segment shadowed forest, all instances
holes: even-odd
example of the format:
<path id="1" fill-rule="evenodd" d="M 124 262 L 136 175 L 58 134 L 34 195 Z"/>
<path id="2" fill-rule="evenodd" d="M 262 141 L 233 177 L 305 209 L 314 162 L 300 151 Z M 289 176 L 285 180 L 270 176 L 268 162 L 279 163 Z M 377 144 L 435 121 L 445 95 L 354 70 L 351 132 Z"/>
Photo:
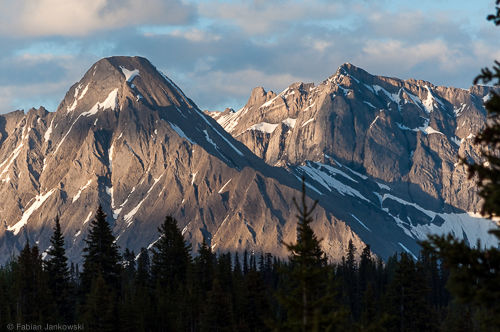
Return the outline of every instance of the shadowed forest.
<path id="1" fill-rule="evenodd" d="M 26 245 L 18 257 L 0 269 L 0 326 L 23 324 L 40 325 L 63 323 L 83 326 L 85 331 L 348 331 L 479 331 L 491 324 L 491 310 L 469 301 L 464 304 L 461 285 L 474 292 L 482 287 L 477 277 L 464 275 L 457 264 L 450 269 L 445 262 L 453 263 L 453 259 L 439 260 L 435 248 L 457 248 L 471 254 L 481 254 L 480 249 L 470 249 L 462 242 L 449 246 L 444 237 L 426 243 L 417 261 L 405 253 L 393 256 L 385 263 L 375 257 L 367 245 L 358 258 L 352 241 L 340 264 L 329 263 L 320 246 L 320 241 L 310 227 L 312 207 L 307 207 L 304 184 L 301 205 L 294 201 L 298 210 L 297 243 L 285 244 L 291 254 L 288 260 L 281 260 L 267 253 L 214 254 L 205 242 L 195 250 L 185 241 L 175 219 L 168 215 L 159 229 L 159 238 L 149 251 L 144 248 L 137 254 L 126 249 L 120 253 L 101 206 L 96 211 L 83 253 L 83 266 L 68 265 L 59 219 L 55 218 L 51 246 L 44 261 L 37 246 Z"/>

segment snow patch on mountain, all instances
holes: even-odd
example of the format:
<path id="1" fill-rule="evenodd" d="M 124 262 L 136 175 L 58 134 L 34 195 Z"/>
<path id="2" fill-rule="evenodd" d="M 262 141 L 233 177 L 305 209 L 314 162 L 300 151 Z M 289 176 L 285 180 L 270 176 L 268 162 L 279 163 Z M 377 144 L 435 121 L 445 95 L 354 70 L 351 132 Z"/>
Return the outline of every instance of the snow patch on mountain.
<path id="1" fill-rule="evenodd" d="M 366 226 L 362 221 L 353 214 L 351 212 L 351 216 L 357 221 L 367 230 L 371 232 L 371 229 Z"/>
<path id="2" fill-rule="evenodd" d="M 411 251 L 404 245 L 400 242 L 398 242 L 398 245 L 405 251 L 412 256 L 414 260 L 417 260 L 417 258 L 413 253 L 412 251 Z"/>
<path id="3" fill-rule="evenodd" d="M 439 213 L 426 209 L 415 203 L 412 203 L 390 194 L 384 194 L 382 198 L 382 202 L 388 198 L 404 205 L 411 206 L 425 214 L 434 221 L 438 217 L 444 220 L 443 224 L 438 223 L 434 223 L 411 225 L 407 223 L 398 224 L 401 228 L 409 230 L 413 237 L 419 240 L 425 240 L 429 234 L 437 234 L 442 235 L 451 233 L 459 239 L 465 239 L 463 233 L 466 237 L 472 247 L 476 244 L 477 239 L 481 239 L 482 245 L 488 247 L 497 246 L 498 242 L 497 238 L 488 232 L 495 228 L 495 224 L 490 220 L 486 219 L 479 215 L 471 212 L 457 213 Z"/>
<path id="4" fill-rule="evenodd" d="M 218 192 L 219 194 L 223 192 L 226 186 L 230 183 L 232 179 L 229 179 L 220 189 Z"/>
<path id="5" fill-rule="evenodd" d="M 278 125 L 279 124 L 273 124 L 265 122 L 261 122 L 253 125 L 246 130 L 253 130 L 262 132 L 270 134 L 271 133 L 275 130 Z"/>
<path id="6" fill-rule="evenodd" d="M 434 109 L 435 105 L 435 102 L 439 103 L 442 106 L 444 106 L 443 102 L 438 99 L 439 98 L 434 97 L 434 96 L 431 90 L 428 85 L 423 86 L 426 88 L 427 92 L 427 96 L 426 100 L 422 101 L 424 108 L 425 109 L 427 113 L 431 113 Z"/>
<path id="7" fill-rule="evenodd" d="M 301 127 L 303 127 L 307 125 L 316 119 L 312 118 L 303 123 Z"/>
<path id="8" fill-rule="evenodd" d="M 52 119 L 52 120 L 44 135 L 44 141 L 46 142 L 50 139 L 53 129 L 53 125 L 54 119 Z"/>
<path id="9" fill-rule="evenodd" d="M 120 66 L 120 68 L 125 77 L 126 81 L 129 83 L 131 83 L 134 78 L 139 75 L 139 70 L 137 69 L 129 70 L 126 68 L 122 66 Z"/>
<path id="10" fill-rule="evenodd" d="M 284 120 L 281 122 L 290 128 L 294 128 L 294 127 L 296 123 L 296 119 L 290 118 L 288 118 Z"/>
<path id="11" fill-rule="evenodd" d="M 362 195 L 359 191 L 351 187 L 336 179 L 331 173 L 323 171 L 312 166 L 312 163 L 304 166 L 299 166 L 298 169 L 305 173 L 313 180 L 321 185 L 329 191 L 334 190 L 338 192 L 343 195 L 347 195 L 359 198 L 368 202 L 371 202 L 367 198 Z"/>
<path id="12" fill-rule="evenodd" d="M 22 228 L 22 227 L 26 225 L 30 217 L 36 210 L 40 208 L 47 199 L 54 193 L 55 189 L 53 189 L 43 195 L 37 195 L 34 199 L 36 200 L 35 201 L 29 208 L 25 210 L 20 220 L 14 225 L 7 228 L 8 230 L 13 232 L 15 236 L 16 235 L 17 235 Z"/>
<path id="13" fill-rule="evenodd" d="M 159 177 L 154 179 L 154 183 L 151 186 L 144 198 L 128 213 L 124 216 L 124 221 L 127 222 L 127 227 L 129 227 L 133 222 L 133 218 L 147 199 L 154 188 L 161 178 L 163 177 L 164 173 Z"/>
<path id="14" fill-rule="evenodd" d="M 88 83 L 79 96 L 79 91 L 81 87 L 81 83 L 77 88 L 75 88 L 74 100 L 73 104 L 69 107 L 67 108 L 67 112 L 71 112 L 75 110 L 78 104 L 78 101 L 82 99 L 88 91 L 89 85 Z"/>
<path id="15" fill-rule="evenodd" d="M 0 169 L 3 169 L 0 173 L 0 177 L 4 177 L 3 176 L 9 169 L 13 163 L 16 158 L 17 160 L 17 158 L 21 152 L 21 151 L 24 146 L 24 142 L 28 137 L 29 133 L 32 129 L 25 126 L 22 133 L 21 142 L 14 150 L 11 154 L 9 158 L 3 161 L 0 165 Z M 10 181 L 10 176 L 9 179 Z"/>
<path id="16" fill-rule="evenodd" d="M 110 109 L 114 110 L 118 108 L 118 88 L 116 88 L 110 92 L 107 97 L 103 102 L 98 102 L 88 111 L 81 114 L 83 116 L 89 116 L 94 115 L 101 109 L 103 110 Z"/>
<path id="17" fill-rule="evenodd" d="M 87 222 L 89 222 L 92 216 L 93 212 L 92 211 L 90 212 L 89 213 L 87 217 L 83 223 L 84 226 Z"/>
<path id="18" fill-rule="evenodd" d="M 218 129 L 213 126 L 206 117 L 206 116 L 203 112 L 198 109 L 197 108 L 198 114 L 202 119 L 203 119 L 205 123 L 211 127 L 228 145 L 237 153 L 241 156 L 244 156 L 244 154 L 231 143 L 223 134 L 218 131 Z"/>
<path id="19" fill-rule="evenodd" d="M 88 181 L 84 186 L 80 188 L 78 192 L 75 195 L 72 200 L 73 203 L 77 201 L 80 197 L 82 192 L 87 188 L 88 188 L 92 181 L 93 180 L 88 180 Z"/>
<path id="20" fill-rule="evenodd" d="M 195 144 L 196 143 L 192 141 L 176 124 L 169 122 L 168 122 L 170 126 L 180 137 L 185 139 L 191 143 L 191 144 Z"/>

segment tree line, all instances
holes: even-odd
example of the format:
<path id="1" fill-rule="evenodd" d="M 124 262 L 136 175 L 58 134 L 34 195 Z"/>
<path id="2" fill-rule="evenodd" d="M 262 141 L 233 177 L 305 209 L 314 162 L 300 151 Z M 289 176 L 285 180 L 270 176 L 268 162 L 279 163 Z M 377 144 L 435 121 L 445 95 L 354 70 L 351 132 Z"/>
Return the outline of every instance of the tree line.
<path id="1" fill-rule="evenodd" d="M 373 255 L 368 244 L 358 258 L 352 240 L 340 263 L 329 263 L 320 245 L 320 241 L 311 228 L 311 213 L 315 206 L 307 207 L 304 184 L 301 205 L 294 200 L 298 212 L 297 237 L 296 243 L 284 243 L 291 255 L 285 261 L 268 253 L 214 253 L 205 241 L 194 251 L 182 235 L 175 218 L 167 216 L 159 228 L 159 239 L 150 250 L 143 248 L 137 254 L 127 249 L 121 254 L 102 208 L 98 207 L 86 239 L 81 268 L 68 263 L 59 218 L 56 218 L 47 256 L 43 260 L 38 247 L 27 243 L 17 258 L 0 269 L 0 327 L 12 323 L 32 324 L 81 323 L 87 331 L 407 331 L 480 331 L 485 317 L 485 309 L 473 303 L 464 303 L 453 297 L 445 286 L 450 277 L 450 270 L 437 255 L 430 242 L 425 246 L 417 260 L 405 253 L 395 254 L 385 262 Z"/>

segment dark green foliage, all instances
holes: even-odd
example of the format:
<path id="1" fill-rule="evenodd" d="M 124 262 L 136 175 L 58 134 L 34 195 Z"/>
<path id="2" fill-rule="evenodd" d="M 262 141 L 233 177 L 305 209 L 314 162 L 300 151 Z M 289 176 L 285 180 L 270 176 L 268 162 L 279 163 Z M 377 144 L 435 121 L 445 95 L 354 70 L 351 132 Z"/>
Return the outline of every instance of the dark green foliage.
<path id="1" fill-rule="evenodd" d="M 46 271 L 43 270 L 43 263 L 37 246 L 30 247 L 27 242 L 17 260 L 12 266 L 13 282 L 13 294 L 15 299 L 15 315 L 11 315 L 16 321 L 20 321 L 36 323 L 44 323 L 54 319 L 53 314 L 55 308 L 51 301 L 50 292 L 48 286 L 48 277 Z"/>
<path id="2" fill-rule="evenodd" d="M 85 240 L 86 246 L 83 251 L 83 259 L 84 257 L 83 270 L 81 276 L 82 287 L 84 291 L 89 291 L 92 284 L 93 279 L 99 275 L 103 278 L 106 285 L 118 291 L 120 284 L 121 265 L 119 265 L 120 257 L 115 240 L 110 227 L 106 220 L 106 215 L 103 211 L 100 205 L 96 212 L 95 218 L 91 221 L 89 233 L 87 239 Z"/>
<path id="3" fill-rule="evenodd" d="M 43 264 L 37 247 L 26 246 L 18 258 L 0 269 L 0 325 L 15 322 L 44 323 L 48 322 L 83 323 L 88 331 L 345 331 L 470 331 L 494 330 L 498 314 L 497 270 L 487 269 L 498 262 L 497 252 L 469 248 L 463 243 L 441 243 L 435 238 L 434 246 L 427 245 L 417 261 L 405 254 L 392 257 L 385 264 L 373 255 L 367 245 L 359 257 L 353 242 L 349 244 L 341 264 L 329 264 L 311 227 L 312 213 L 303 195 L 298 217 L 297 243 L 287 245 L 291 253 L 290 260 L 282 261 L 268 253 L 256 254 L 244 252 L 240 261 L 240 253 L 214 254 L 206 242 L 202 242 L 195 258 L 191 259 L 190 247 L 183 237 L 174 218 L 168 216 L 159 229 L 159 238 L 151 252 L 143 248 L 138 256 L 126 249 L 121 260 L 103 210 L 99 208 L 92 223 L 83 257 L 84 261 L 81 277 L 75 264 L 68 268 L 64 250 L 64 240 L 57 218 L 47 262 Z M 452 254 L 440 263 L 433 250 L 440 247 L 439 256 L 449 250 Z M 444 287 L 450 275 L 448 286 L 457 297 L 453 299 Z M 485 263 L 480 268 L 474 261 Z"/>
<path id="4" fill-rule="evenodd" d="M 310 209 L 306 203 L 305 181 L 303 177 L 301 207 L 294 198 L 295 205 L 298 211 L 297 240 L 295 244 L 284 244 L 290 252 L 290 267 L 284 271 L 289 274 L 287 294 L 280 294 L 279 298 L 282 304 L 286 308 L 287 314 L 284 324 L 284 328 L 290 331 L 315 331 L 334 330 L 341 323 L 342 311 L 338 307 L 333 296 L 328 291 L 328 274 L 325 273 L 327 262 L 326 256 L 320 247 L 320 243 L 313 231 L 310 224 L 313 222 L 312 213 L 317 204 L 316 200 Z"/>
<path id="5" fill-rule="evenodd" d="M 157 308 L 158 324 L 157 329 L 161 326 L 169 326 L 174 330 L 186 330 L 189 325 L 189 317 L 191 316 L 189 304 L 190 300 L 191 284 L 188 274 L 190 273 L 192 261 L 190 251 L 191 247 L 184 239 L 178 226 L 175 218 L 167 216 L 164 221 L 158 229 L 160 236 L 154 245 L 152 251 L 152 262 L 151 269 L 153 286 L 157 295 Z"/>
<path id="6" fill-rule="evenodd" d="M 448 289 L 461 303 L 474 305 L 477 310 L 478 317 L 482 323 L 483 328 L 500 330 L 500 286 L 500 250 L 496 248 L 482 249 L 479 246 L 475 248 L 471 248 L 462 240 L 458 240 L 449 234 L 448 236 L 431 236 L 428 242 L 424 243 L 425 247 L 436 252 L 443 260 L 444 265 L 449 269 L 450 273 L 447 286 Z"/>
<path id="7" fill-rule="evenodd" d="M 118 330 L 118 324 L 115 299 L 116 295 L 111 287 L 106 282 L 106 281 L 99 271 L 92 281 L 90 291 L 86 294 L 85 303 L 81 315 L 81 320 L 90 331 L 100 331 L 104 332 L 109 331 L 114 331 Z"/>
<path id="8" fill-rule="evenodd" d="M 150 261 L 149 254 L 146 248 L 141 248 L 141 250 L 137 260 L 137 268 L 135 278 L 135 285 L 138 287 L 147 288 L 150 284 Z"/>
<path id="9" fill-rule="evenodd" d="M 182 281 L 186 279 L 189 264 L 191 263 L 190 246 L 184 239 L 178 226 L 175 217 L 167 216 L 164 221 L 158 229 L 160 237 L 153 247 L 152 252 L 152 274 L 154 283 L 159 284 L 161 288 L 169 287 L 172 289 L 178 285 Z"/>
<path id="10" fill-rule="evenodd" d="M 360 257 L 356 256 L 353 246 L 345 253 L 348 258 L 342 265 L 327 264 L 322 255 L 318 255 L 311 273 L 297 269 L 305 260 L 280 261 L 269 254 L 263 254 L 261 259 L 247 259 L 247 272 L 240 263 L 239 255 L 224 254 L 214 255 L 206 243 L 202 243 L 194 260 L 187 259 L 185 272 L 172 277 L 177 286 L 172 289 L 168 280 L 165 287 L 152 280 L 148 250 L 142 249 L 136 260 L 132 252 L 125 250 L 122 264 L 118 264 L 121 288 L 106 281 L 101 270 L 92 278 L 88 291 L 76 283 L 69 282 L 80 289 L 79 297 L 71 291 L 68 310 L 74 314 L 69 322 L 81 322 L 90 331 L 240 331 L 303 330 L 303 316 L 301 278 L 313 281 L 308 289 L 312 310 L 310 331 L 356 330 L 367 331 L 431 331 L 441 327 L 443 331 L 466 330 L 479 331 L 481 317 L 495 317 L 490 309 L 454 302 L 449 306 L 449 297 L 440 295 L 445 293 L 444 286 L 448 273 L 436 260 L 434 256 L 422 254 L 417 262 L 407 255 L 393 256 L 385 265 L 373 258 L 369 248 L 365 247 Z M 8 323 L 12 321 L 51 322 L 64 320 L 57 315 L 57 302 L 50 292 L 48 271 L 44 268 L 37 247 L 26 246 L 17 260 L 0 269 L 0 323 Z M 342 304 L 348 307 L 353 301 L 359 312 L 359 317 L 350 316 Z M 351 295 L 344 293 L 356 279 L 356 287 Z M 346 273 L 351 273 L 352 281 L 341 276 Z M 479 279 L 472 287 L 481 287 Z M 182 247 L 187 248 L 183 240 Z M 296 253 L 318 251 L 300 251 Z"/>
<path id="11" fill-rule="evenodd" d="M 56 316 L 64 321 L 71 321 L 73 314 L 72 309 L 73 307 L 71 302 L 73 297 L 71 284 L 70 281 L 70 271 L 68 267 L 68 261 L 66 256 L 64 238 L 62 234 L 59 219 L 59 217 L 56 217 L 52 236 L 50 240 L 51 246 L 49 250 L 47 250 L 47 259 L 45 262 L 45 267 L 48 274 L 48 283 L 51 294 L 55 301 L 57 309 L 57 314 Z"/>
<path id="12" fill-rule="evenodd" d="M 396 267 L 394 275 L 389 285 L 386 297 L 387 309 L 388 314 L 391 315 L 391 320 L 389 330 L 394 331 L 432 331 L 437 329 L 437 320 L 432 317 L 429 303 L 426 298 L 429 292 L 429 288 L 425 281 L 424 275 L 412 258 L 407 253 L 401 253 L 401 258 Z"/>

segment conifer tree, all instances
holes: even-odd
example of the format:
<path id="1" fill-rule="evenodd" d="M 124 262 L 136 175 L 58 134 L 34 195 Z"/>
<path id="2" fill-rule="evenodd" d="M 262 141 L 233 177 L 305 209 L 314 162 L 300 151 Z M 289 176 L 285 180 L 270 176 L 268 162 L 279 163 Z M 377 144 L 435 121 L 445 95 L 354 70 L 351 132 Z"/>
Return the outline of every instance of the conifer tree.
<path id="1" fill-rule="evenodd" d="M 262 272 L 251 269 L 244 278 L 243 282 L 242 303 L 242 310 L 237 317 L 242 316 L 246 323 L 245 327 L 252 331 L 261 331 L 266 330 L 266 321 L 271 317 L 270 312 L 270 307 L 267 288 L 262 277 Z"/>
<path id="2" fill-rule="evenodd" d="M 285 323 L 285 328 L 294 331 L 321 331 L 327 329 L 334 330 L 336 325 L 341 321 L 340 311 L 332 296 L 326 292 L 328 280 L 326 270 L 327 258 L 320 246 L 320 242 L 311 227 L 313 221 L 312 213 L 318 202 L 315 201 L 310 209 L 306 202 L 305 178 L 302 177 L 302 193 L 301 206 L 293 199 L 294 204 L 298 211 L 297 242 L 293 244 L 284 244 L 290 252 L 290 294 L 282 295 L 279 298 L 287 310 L 287 319 Z"/>
<path id="3" fill-rule="evenodd" d="M 48 279 L 49 287 L 54 299 L 55 299 L 59 318 L 68 321 L 72 315 L 71 301 L 70 276 L 65 249 L 64 238 L 61 231 L 59 216 L 56 216 L 54 223 L 53 234 L 50 240 L 51 246 L 47 253 L 48 258 L 45 262 L 45 266 L 48 273 Z"/>
<path id="4" fill-rule="evenodd" d="M 16 306 L 17 310 L 16 315 L 16 321 L 20 322 L 43 323 L 55 318 L 52 314 L 55 308 L 52 303 L 48 286 L 48 282 L 46 273 L 43 269 L 43 262 L 37 246 L 30 247 L 27 242 L 18 258 L 14 268 L 15 283 L 14 285 L 17 301 Z"/>
<path id="5" fill-rule="evenodd" d="M 177 220 L 168 215 L 158 229 L 160 236 L 158 240 L 154 245 L 152 249 L 152 280 L 157 296 L 156 314 L 157 318 L 157 329 L 169 326 L 173 330 L 187 330 L 189 323 L 185 317 L 190 317 L 188 304 L 190 299 L 188 295 L 188 273 L 190 269 L 191 263 L 190 245 L 186 242 L 177 224 Z"/>
<path id="6" fill-rule="evenodd" d="M 153 319 L 153 303 L 151 291 L 150 262 L 148 250 L 142 247 L 140 253 L 137 259 L 137 266 L 135 278 L 135 286 L 134 291 L 133 304 L 136 310 L 136 314 L 134 317 L 137 321 L 135 325 L 137 327 L 137 331 L 148 331 L 152 330 L 151 323 Z"/>
<path id="7" fill-rule="evenodd" d="M 17 303 L 13 285 L 15 285 L 14 272 L 15 261 L 11 261 L 11 262 L 0 268 L 0 326 L 5 326 L 15 320 L 15 309 L 14 304 Z"/>
<path id="8" fill-rule="evenodd" d="M 191 262 L 191 247 L 185 240 L 177 224 L 177 220 L 168 215 L 158 229 L 160 237 L 153 247 L 152 252 L 152 275 L 155 283 L 159 283 L 160 287 L 167 287 L 174 288 L 180 283 L 186 280 L 189 265 Z"/>
<path id="9" fill-rule="evenodd" d="M 105 332 L 118 330 L 118 323 L 116 311 L 115 294 L 112 288 L 107 283 L 100 271 L 97 271 L 97 275 L 92 278 L 90 290 L 86 295 L 85 302 L 81 317 L 86 329 L 90 331 L 99 331 Z"/>
<path id="10" fill-rule="evenodd" d="M 210 248 L 207 244 L 204 237 L 198 251 L 198 255 L 195 260 L 196 264 L 197 276 L 196 275 L 197 281 L 200 284 L 203 291 L 206 292 L 210 290 L 213 282 L 214 272 L 214 263 L 215 257 Z"/>
<path id="11" fill-rule="evenodd" d="M 234 323 L 234 317 L 232 307 L 231 294 L 225 291 L 224 290 L 218 278 L 214 278 L 212 287 L 208 293 L 206 305 L 203 309 L 203 315 L 201 327 L 201 331 L 206 331 L 208 332 L 213 331 L 230 332 L 235 330 Z"/>
<path id="12" fill-rule="evenodd" d="M 348 247 L 346 260 L 343 261 L 342 274 L 344 281 L 345 286 L 345 290 L 348 301 L 348 303 L 353 320 L 357 320 L 359 317 L 359 313 L 360 295 L 358 285 L 358 268 L 355 256 L 356 252 L 356 247 L 351 239 L 348 243 Z"/>
<path id="13" fill-rule="evenodd" d="M 427 301 L 429 289 L 425 283 L 425 279 L 423 273 L 417 267 L 411 257 L 405 253 L 400 254 L 401 259 L 397 264 L 394 275 L 387 292 L 388 313 L 391 314 L 393 319 L 389 329 L 392 331 L 431 331 L 436 330 L 437 321 L 432 317 L 429 303 Z"/>
<path id="14" fill-rule="evenodd" d="M 120 263 L 120 256 L 118 252 L 118 248 L 115 242 L 115 238 L 112 234 L 111 228 L 106 220 L 106 215 L 103 211 L 101 206 L 99 205 L 94 219 L 91 221 L 89 233 L 87 239 L 85 240 L 86 246 L 83 251 L 84 252 L 83 259 L 84 257 L 83 270 L 81 276 L 82 286 L 85 292 L 89 292 L 93 278 L 100 274 L 106 284 L 117 290 L 120 285 L 119 281 L 121 269 Z"/>
<path id="15" fill-rule="evenodd" d="M 135 280 L 136 286 L 145 287 L 149 286 L 150 282 L 150 262 L 149 255 L 147 249 L 143 247 L 141 250 L 137 260 L 137 268 Z"/>
<path id="16" fill-rule="evenodd" d="M 248 251 L 245 249 L 243 257 L 243 274 L 246 275 L 248 273 L 249 269 L 248 255 Z"/>

